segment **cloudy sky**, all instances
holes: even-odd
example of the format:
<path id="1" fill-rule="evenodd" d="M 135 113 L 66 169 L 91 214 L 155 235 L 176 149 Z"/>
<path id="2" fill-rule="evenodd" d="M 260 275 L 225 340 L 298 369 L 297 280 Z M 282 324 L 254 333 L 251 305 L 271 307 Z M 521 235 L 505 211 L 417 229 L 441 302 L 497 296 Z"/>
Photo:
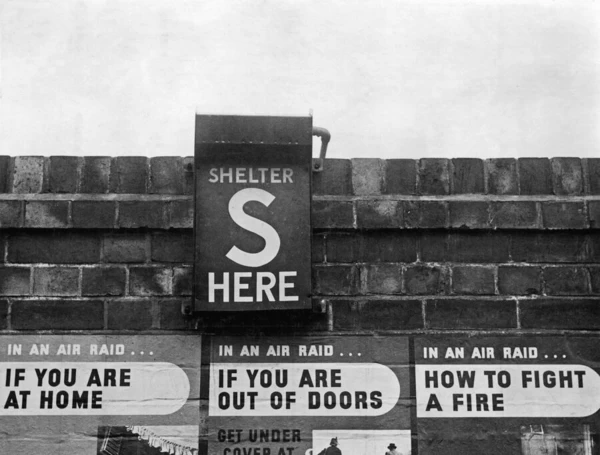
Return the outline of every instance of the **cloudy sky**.
<path id="1" fill-rule="evenodd" d="M 307 115 L 312 108 L 315 124 L 329 129 L 333 136 L 329 153 L 331 157 L 397 157 L 600 156 L 600 4 L 591 0 L 548 1 L 464 0 L 429 1 L 275 0 L 3 0 L 0 6 L 0 154 L 19 155 L 193 155 L 194 113 Z"/>

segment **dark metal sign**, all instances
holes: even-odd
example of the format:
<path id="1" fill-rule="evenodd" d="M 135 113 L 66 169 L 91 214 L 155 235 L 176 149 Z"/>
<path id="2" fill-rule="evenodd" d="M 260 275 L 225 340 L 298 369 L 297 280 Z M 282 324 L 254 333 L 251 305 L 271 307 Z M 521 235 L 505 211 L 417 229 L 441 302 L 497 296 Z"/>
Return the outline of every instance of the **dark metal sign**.
<path id="1" fill-rule="evenodd" d="M 312 141 L 312 119 L 308 117 L 208 116 L 197 115 L 196 121 L 195 164 L 196 169 L 195 228 L 195 310 L 234 311 L 311 308 L 310 248 L 311 235 L 310 218 Z"/>

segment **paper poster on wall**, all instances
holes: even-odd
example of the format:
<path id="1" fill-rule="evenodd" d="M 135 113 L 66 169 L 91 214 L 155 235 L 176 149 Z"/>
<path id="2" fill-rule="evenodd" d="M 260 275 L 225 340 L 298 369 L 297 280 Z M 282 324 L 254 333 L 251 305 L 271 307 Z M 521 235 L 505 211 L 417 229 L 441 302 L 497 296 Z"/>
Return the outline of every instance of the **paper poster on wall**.
<path id="1" fill-rule="evenodd" d="M 597 337 L 475 337 L 463 338 L 446 336 L 415 338 L 415 371 L 417 422 L 420 455 L 449 454 L 591 455 L 600 455 L 600 354 Z"/>
<path id="2" fill-rule="evenodd" d="M 156 455 L 167 452 L 188 455 L 198 455 L 201 422 L 199 401 L 200 385 L 200 337 L 181 336 L 69 335 L 8 335 L 0 337 L 0 439 L 0 454 L 41 454 Z"/>
<path id="3" fill-rule="evenodd" d="M 218 337 L 212 339 L 209 386 L 208 433 L 208 453 L 212 455 L 344 455 L 384 454 L 392 443 L 402 454 L 409 454 L 411 449 L 409 351 L 407 338 L 398 337 L 339 337 L 255 338 Z"/>

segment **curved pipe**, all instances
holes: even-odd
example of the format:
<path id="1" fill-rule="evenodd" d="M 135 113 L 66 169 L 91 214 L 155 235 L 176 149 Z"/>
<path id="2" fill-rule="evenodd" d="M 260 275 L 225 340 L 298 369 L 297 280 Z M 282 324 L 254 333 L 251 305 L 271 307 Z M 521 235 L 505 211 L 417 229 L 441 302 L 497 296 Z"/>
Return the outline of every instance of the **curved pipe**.
<path id="1" fill-rule="evenodd" d="M 313 170 L 316 172 L 322 172 L 328 144 L 331 138 L 331 134 L 327 129 L 319 127 L 313 127 L 312 134 L 314 136 L 321 137 L 321 145 L 320 154 L 318 160 L 314 163 Z"/>

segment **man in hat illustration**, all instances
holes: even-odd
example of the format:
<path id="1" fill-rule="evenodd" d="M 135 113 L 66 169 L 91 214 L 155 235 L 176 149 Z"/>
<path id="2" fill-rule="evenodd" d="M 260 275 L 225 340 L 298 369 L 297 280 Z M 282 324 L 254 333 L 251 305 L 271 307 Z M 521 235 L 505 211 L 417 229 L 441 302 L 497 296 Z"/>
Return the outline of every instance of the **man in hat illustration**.
<path id="1" fill-rule="evenodd" d="M 337 437 L 333 437 L 330 442 L 330 446 L 327 448 L 322 450 L 318 455 L 342 455 L 342 454 L 341 450 L 337 447 L 338 445 L 338 441 Z"/>
<path id="2" fill-rule="evenodd" d="M 394 443 L 390 443 L 387 448 L 388 450 L 386 453 L 386 455 L 400 455 L 398 451 L 397 450 L 396 451 L 397 447 Z"/>

